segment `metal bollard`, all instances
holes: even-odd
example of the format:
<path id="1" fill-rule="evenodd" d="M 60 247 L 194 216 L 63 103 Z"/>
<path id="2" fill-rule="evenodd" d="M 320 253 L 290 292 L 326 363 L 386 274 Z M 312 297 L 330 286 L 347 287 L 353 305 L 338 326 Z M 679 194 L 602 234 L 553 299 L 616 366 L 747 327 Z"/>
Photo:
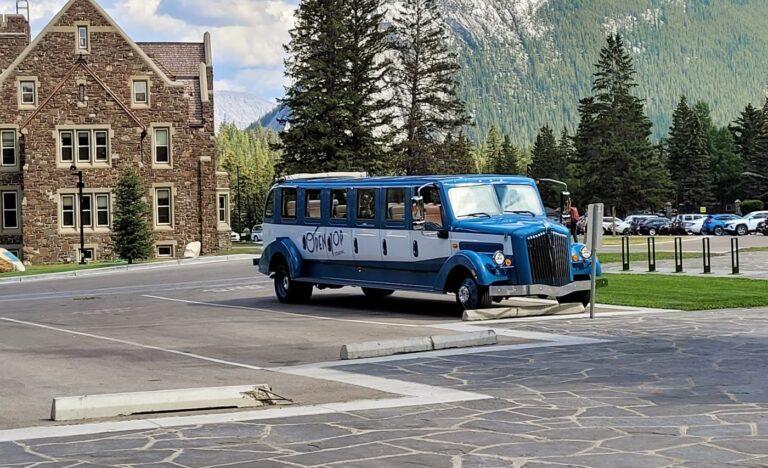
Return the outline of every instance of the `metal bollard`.
<path id="1" fill-rule="evenodd" d="M 622 267 L 623 271 L 630 271 L 630 240 L 628 236 L 623 236 L 622 239 Z"/>
<path id="2" fill-rule="evenodd" d="M 656 253 L 655 238 L 650 236 L 647 240 L 648 248 L 648 272 L 656 272 Z"/>
<path id="3" fill-rule="evenodd" d="M 732 275 L 738 275 L 740 272 L 739 246 L 739 239 L 736 237 L 731 237 L 731 249 L 732 271 Z"/>
<path id="4" fill-rule="evenodd" d="M 684 271 L 683 264 L 682 237 L 676 237 L 674 241 L 675 245 L 675 273 L 681 273 Z"/>
<path id="5" fill-rule="evenodd" d="M 702 254 L 703 262 L 703 273 L 706 274 L 711 273 L 711 255 L 710 238 L 706 237 L 702 239 L 703 256 Z"/>

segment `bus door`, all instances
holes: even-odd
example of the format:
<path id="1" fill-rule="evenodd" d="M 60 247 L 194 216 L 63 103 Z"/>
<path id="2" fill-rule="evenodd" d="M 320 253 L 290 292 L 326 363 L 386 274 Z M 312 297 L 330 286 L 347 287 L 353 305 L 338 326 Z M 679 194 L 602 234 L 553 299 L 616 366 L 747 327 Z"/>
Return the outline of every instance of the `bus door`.
<path id="1" fill-rule="evenodd" d="M 353 239 L 353 248 L 355 263 L 357 267 L 374 266 L 367 263 L 369 262 L 380 262 L 382 257 L 381 232 L 377 225 L 377 199 L 379 190 L 375 188 L 358 188 L 354 191 L 355 197 L 355 205 Z"/>
<path id="2" fill-rule="evenodd" d="M 350 226 L 350 221 L 352 214 L 351 195 L 352 191 L 345 188 L 336 188 L 328 190 L 328 221 L 326 229 L 326 235 L 330 243 L 330 247 L 327 251 L 327 260 L 336 261 L 352 261 L 354 257 L 352 229 Z"/>
<path id="3" fill-rule="evenodd" d="M 410 218 L 407 214 L 408 189 L 404 188 L 385 188 L 380 191 L 382 199 L 384 216 L 384 226 L 382 230 L 382 259 L 386 262 L 401 262 L 398 266 L 410 268 L 412 257 L 410 242 L 410 231 L 407 224 Z"/>
<path id="4" fill-rule="evenodd" d="M 451 255 L 451 244 L 449 238 L 449 233 L 446 228 L 444 208 L 439 189 L 436 185 L 428 185 L 419 189 L 416 193 L 423 198 L 424 206 L 424 225 L 416 229 L 411 230 L 411 252 L 414 263 L 414 269 L 431 275 L 439 271 L 444 263 Z"/>

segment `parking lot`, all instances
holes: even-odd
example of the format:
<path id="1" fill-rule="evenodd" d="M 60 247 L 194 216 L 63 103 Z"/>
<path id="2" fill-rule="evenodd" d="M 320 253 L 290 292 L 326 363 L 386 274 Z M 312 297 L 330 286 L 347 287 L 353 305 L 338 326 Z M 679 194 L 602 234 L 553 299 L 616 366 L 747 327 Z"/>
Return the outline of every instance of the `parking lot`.
<path id="1" fill-rule="evenodd" d="M 684 313 L 601 306 L 598 321 L 566 316 L 524 318 L 468 324 L 457 319 L 451 297 L 399 294 L 372 304 L 355 289 L 320 292 L 309 305 L 282 306 L 273 299 L 270 282 L 245 261 L 241 261 L 0 286 L 0 466 L 67 466 L 78 462 L 107 466 L 132 466 L 147 462 L 168 466 L 305 466 L 491 466 L 564 464 L 587 466 L 654 466 L 728 463 L 746 467 L 768 463 L 768 373 L 764 357 L 768 349 L 768 324 L 764 310 Z M 291 405 L 241 411 L 230 410 L 143 415 L 62 425 L 49 421 L 51 399 L 56 396 L 262 383 L 294 401 Z M 341 344 L 383 339 L 455 333 L 493 328 L 501 341 L 495 346 L 339 362 Z"/>

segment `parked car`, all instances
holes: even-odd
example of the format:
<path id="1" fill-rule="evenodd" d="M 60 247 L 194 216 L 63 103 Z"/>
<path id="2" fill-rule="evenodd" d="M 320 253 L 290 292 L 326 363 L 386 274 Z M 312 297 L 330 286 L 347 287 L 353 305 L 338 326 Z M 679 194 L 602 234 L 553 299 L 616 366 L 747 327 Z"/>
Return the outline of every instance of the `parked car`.
<path id="1" fill-rule="evenodd" d="M 241 240 L 241 235 L 236 232 L 232 231 L 230 234 L 231 240 L 233 242 L 240 242 Z"/>
<path id="2" fill-rule="evenodd" d="M 655 236 L 659 234 L 670 234 L 671 221 L 666 218 L 658 218 L 653 218 L 643 221 L 638 227 L 638 232 L 644 235 Z"/>
<path id="3" fill-rule="evenodd" d="M 259 224 L 254 226 L 251 232 L 251 241 L 256 242 L 262 242 L 263 240 L 263 229 L 262 225 Z"/>
<path id="4" fill-rule="evenodd" d="M 716 214 L 712 215 L 709 215 L 704 222 L 702 229 L 702 234 L 721 236 L 726 234 L 726 226 L 730 221 L 742 220 L 739 216 L 732 214 Z"/>
<path id="5" fill-rule="evenodd" d="M 603 229 L 605 234 L 612 234 L 614 231 L 614 226 L 616 234 L 621 235 L 628 233 L 629 228 L 629 224 L 619 218 L 607 217 L 603 217 Z"/>
<path id="6" fill-rule="evenodd" d="M 757 230 L 758 224 L 768 219 L 768 211 L 756 211 L 750 213 L 742 218 L 727 223 L 725 227 L 726 232 L 740 236 L 746 235 Z"/>
<path id="7" fill-rule="evenodd" d="M 639 234 L 639 225 L 643 222 L 649 219 L 656 218 L 658 217 L 656 215 L 646 214 L 640 215 L 631 215 L 625 218 L 625 222 L 629 224 L 629 228 L 627 234 Z"/>
<path id="8" fill-rule="evenodd" d="M 692 233 L 692 229 L 695 223 L 699 220 L 704 220 L 708 216 L 701 214 L 679 214 L 672 219 L 670 234 L 677 235 L 686 235 Z"/>
<path id="9" fill-rule="evenodd" d="M 692 234 L 696 235 L 700 235 L 702 234 L 703 226 L 707 218 L 703 217 L 692 222 L 688 231 Z"/>

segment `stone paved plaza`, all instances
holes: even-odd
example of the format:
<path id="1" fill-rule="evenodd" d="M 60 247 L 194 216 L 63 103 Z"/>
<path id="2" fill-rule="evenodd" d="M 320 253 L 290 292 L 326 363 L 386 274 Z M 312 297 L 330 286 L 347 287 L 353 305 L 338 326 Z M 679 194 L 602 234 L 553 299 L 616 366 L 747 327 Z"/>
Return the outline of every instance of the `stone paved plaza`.
<path id="1" fill-rule="evenodd" d="M 609 341 L 595 344 L 550 347 L 410 359 L 344 366 L 342 371 L 476 392 L 493 397 L 476 401 L 243 422 L 0 443 L 0 465 L 51 467 L 78 466 L 348 466 L 371 467 L 403 466 L 468 467 L 525 466 L 593 466 L 616 467 L 675 466 L 768 466 L 768 310 L 631 315 L 590 320 L 582 319 L 508 322 L 494 325 L 516 330 L 598 338 Z"/>

